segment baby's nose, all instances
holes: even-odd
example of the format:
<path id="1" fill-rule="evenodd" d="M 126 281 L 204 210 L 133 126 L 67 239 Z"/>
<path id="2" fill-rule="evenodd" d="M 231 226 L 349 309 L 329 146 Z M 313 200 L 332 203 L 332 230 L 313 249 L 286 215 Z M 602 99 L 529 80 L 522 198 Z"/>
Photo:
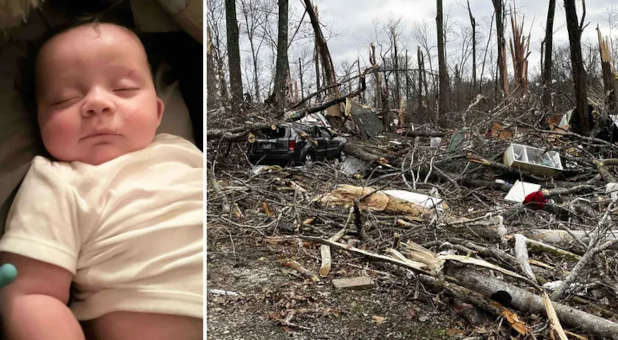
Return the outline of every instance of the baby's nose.
<path id="1" fill-rule="evenodd" d="M 101 89 L 93 89 L 88 94 L 84 103 L 82 107 L 82 116 L 87 117 L 94 115 L 108 113 L 112 113 L 114 109 L 114 103 L 109 94 L 105 91 Z"/>

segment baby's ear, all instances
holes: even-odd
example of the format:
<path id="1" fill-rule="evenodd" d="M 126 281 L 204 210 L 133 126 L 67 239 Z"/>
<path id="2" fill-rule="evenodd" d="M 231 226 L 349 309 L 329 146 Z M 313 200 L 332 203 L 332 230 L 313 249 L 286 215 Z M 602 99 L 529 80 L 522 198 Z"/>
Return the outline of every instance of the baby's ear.
<path id="1" fill-rule="evenodd" d="M 157 98 L 157 119 L 158 121 L 157 126 L 159 126 L 162 120 L 162 116 L 165 108 L 165 105 L 162 99 L 158 97 Z"/>

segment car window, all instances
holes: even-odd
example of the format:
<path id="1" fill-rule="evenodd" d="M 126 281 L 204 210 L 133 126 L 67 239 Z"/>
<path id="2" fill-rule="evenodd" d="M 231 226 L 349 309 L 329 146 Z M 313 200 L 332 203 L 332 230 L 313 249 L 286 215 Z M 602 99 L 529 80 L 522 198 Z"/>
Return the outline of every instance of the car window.
<path id="1" fill-rule="evenodd" d="M 324 128 L 320 128 L 320 133 L 322 137 L 330 138 L 331 136 L 330 132 L 326 129 Z"/>
<path id="2" fill-rule="evenodd" d="M 287 128 L 285 127 L 277 127 L 276 129 L 266 128 L 255 131 L 255 133 L 256 137 L 264 139 L 284 138 L 286 135 Z"/>

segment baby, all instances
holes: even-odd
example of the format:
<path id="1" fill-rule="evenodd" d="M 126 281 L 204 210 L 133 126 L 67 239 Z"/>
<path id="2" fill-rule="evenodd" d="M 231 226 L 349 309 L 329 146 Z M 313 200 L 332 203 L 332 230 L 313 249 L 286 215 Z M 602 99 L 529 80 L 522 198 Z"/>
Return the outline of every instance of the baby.
<path id="1" fill-rule="evenodd" d="M 203 155 L 193 144 L 178 137 L 156 133 L 164 110 L 163 102 L 156 95 L 145 51 L 138 37 L 126 28 L 111 23 L 91 23 L 74 27 L 57 34 L 43 44 L 36 59 L 35 84 L 38 123 L 44 146 L 53 159 L 35 156 L 7 217 L 7 231 L 0 241 L 0 263 L 12 263 L 18 270 L 17 280 L 0 289 L 0 307 L 4 336 L 9 339 L 106 339 L 190 340 L 202 338 L 202 284 L 203 280 L 202 249 Z"/>

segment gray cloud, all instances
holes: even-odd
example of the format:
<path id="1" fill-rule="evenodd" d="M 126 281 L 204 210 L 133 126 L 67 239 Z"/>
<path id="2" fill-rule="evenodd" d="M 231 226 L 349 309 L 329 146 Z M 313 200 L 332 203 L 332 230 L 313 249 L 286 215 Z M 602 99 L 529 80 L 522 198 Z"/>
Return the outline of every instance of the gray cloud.
<path id="1" fill-rule="evenodd" d="M 365 59 L 368 52 L 368 42 L 376 40 L 376 29 L 378 33 L 378 39 L 387 44 L 384 27 L 390 19 L 401 19 L 402 37 L 406 39 L 402 44 L 411 49 L 415 49 L 417 44 L 411 33 L 412 27 L 425 23 L 435 32 L 435 0 L 342 0 L 338 1 L 324 0 L 317 3 L 321 21 L 331 33 L 329 40 L 329 48 L 335 62 L 352 61 L 359 55 Z M 525 32 L 531 31 L 531 58 L 540 58 L 536 54 L 543 39 L 547 12 L 547 1 L 539 0 L 515 0 L 518 15 L 525 18 Z M 614 0 L 588 0 L 586 4 L 586 20 L 588 24 L 582 39 L 596 41 L 596 28 L 597 23 L 605 34 L 609 34 L 608 14 L 614 14 L 618 20 L 618 6 Z M 459 45 L 455 34 L 470 28 L 466 2 L 462 0 L 445 0 L 445 14 L 454 36 L 450 37 L 451 49 Z M 478 23 L 477 32 L 481 37 L 487 37 L 488 25 L 494 9 L 489 0 L 470 0 L 470 7 Z M 558 0 L 554 24 L 554 38 L 557 45 L 568 43 L 568 38 L 562 1 Z M 507 17 L 505 24 L 507 40 L 511 37 L 510 22 Z M 581 17 L 581 4 L 578 0 L 578 13 Z M 511 1 L 507 1 L 507 10 L 510 11 Z M 618 28 L 614 26 L 612 33 L 614 37 Z M 479 48 L 484 48 L 484 42 L 479 42 Z"/>

